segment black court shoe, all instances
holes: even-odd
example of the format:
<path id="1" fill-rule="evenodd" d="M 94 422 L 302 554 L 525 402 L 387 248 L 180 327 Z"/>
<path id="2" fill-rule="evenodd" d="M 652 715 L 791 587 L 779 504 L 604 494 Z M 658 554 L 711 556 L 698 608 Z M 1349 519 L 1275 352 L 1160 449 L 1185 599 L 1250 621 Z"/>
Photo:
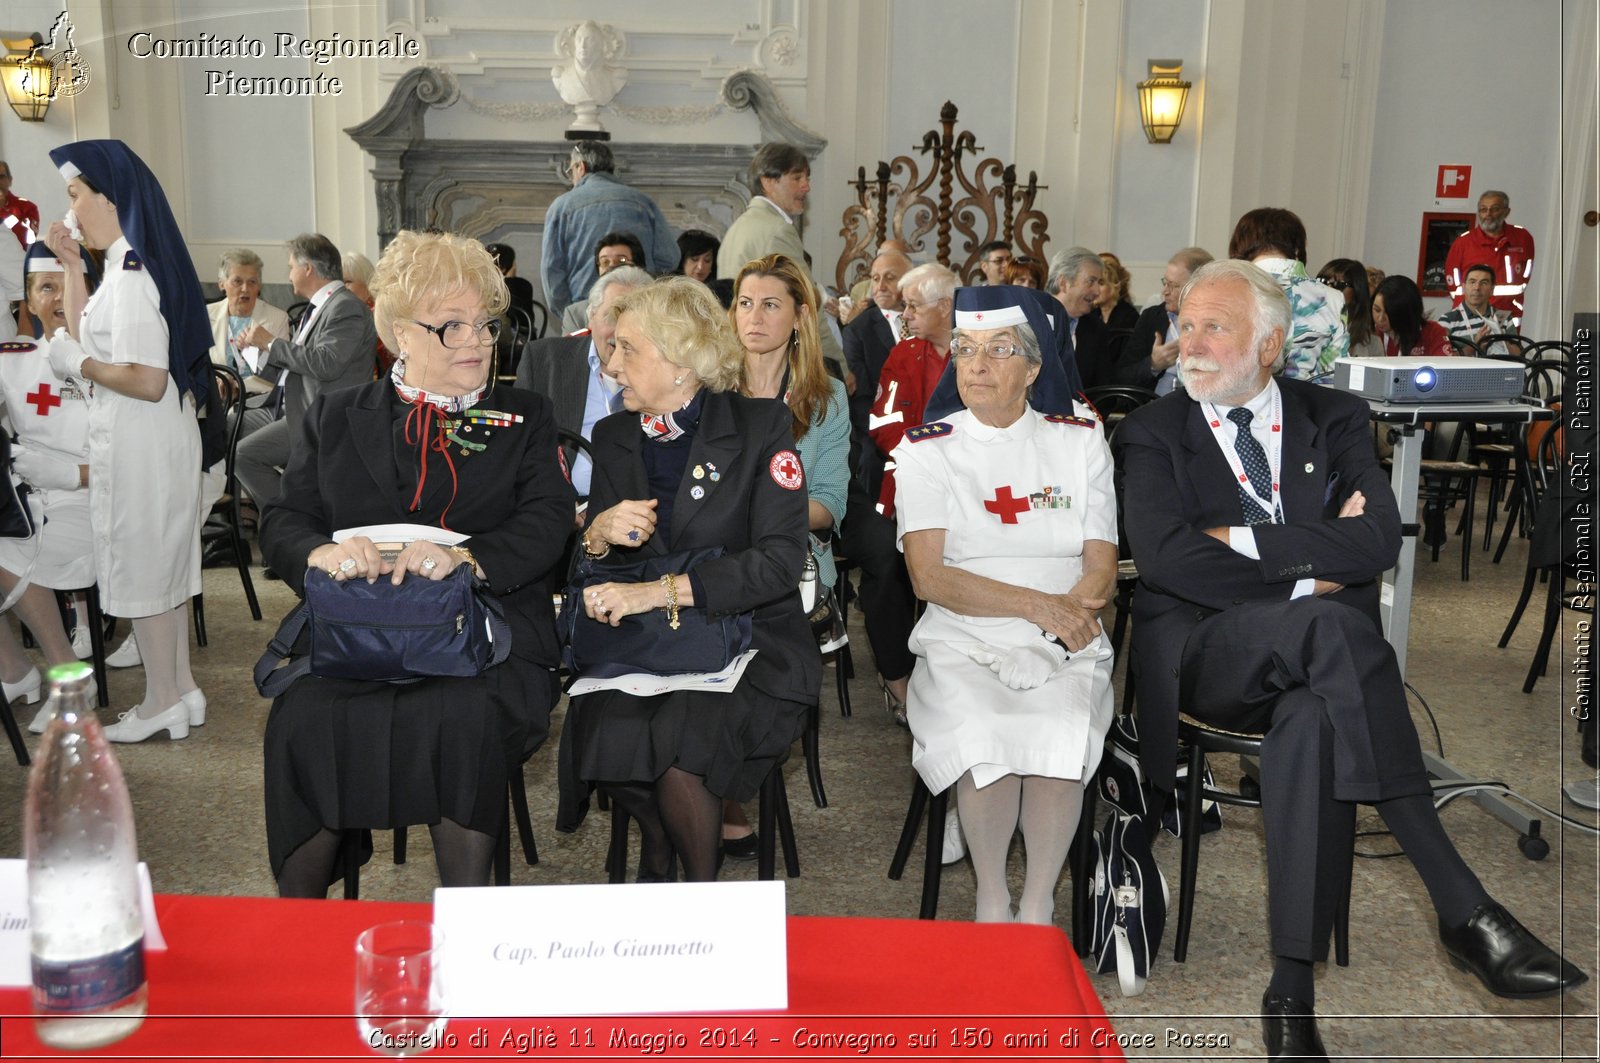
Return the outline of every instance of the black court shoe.
<path id="1" fill-rule="evenodd" d="M 1440 925 L 1440 939 L 1453 965 L 1476 975 L 1491 992 L 1506 998 L 1534 998 L 1552 995 L 1587 982 L 1587 975 L 1538 939 L 1500 904 L 1490 901 L 1478 906 L 1466 924 L 1454 929 Z"/>

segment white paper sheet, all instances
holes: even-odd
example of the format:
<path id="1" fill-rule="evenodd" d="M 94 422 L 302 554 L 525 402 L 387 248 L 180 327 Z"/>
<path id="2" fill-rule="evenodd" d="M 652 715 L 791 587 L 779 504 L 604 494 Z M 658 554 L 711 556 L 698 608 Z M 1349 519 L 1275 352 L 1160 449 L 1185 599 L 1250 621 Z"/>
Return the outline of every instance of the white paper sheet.
<path id="1" fill-rule="evenodd" d="M 629 674 L 613 678 L 582 678 L 572 684 L 568 694 L 575 696 L 601 690 L 616 690 L 640 697 L 653 696 L 674 691 L 691 689 L 725 693 L 735 688 L 750 661 L 758 651 L 752 648 L 738 657 L 727 668 L 715 673 L 689 673 L 671 676 L 660 676 L 644 673 Z"/>

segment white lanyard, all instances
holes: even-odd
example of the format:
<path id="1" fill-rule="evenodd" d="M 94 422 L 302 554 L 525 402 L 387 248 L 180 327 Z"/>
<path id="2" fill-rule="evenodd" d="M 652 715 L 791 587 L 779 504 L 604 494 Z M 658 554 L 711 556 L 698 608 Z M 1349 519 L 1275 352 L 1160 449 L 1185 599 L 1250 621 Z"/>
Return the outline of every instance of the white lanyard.
<path id="1" fill-rule="evenodd" d="M 1272 389 L 1272 407 L 1266 452 L 1271 480 L 1271 498 L 1263 498 L 1256 492 L 1233 444 L 1228 440 L 1222 425 L 1223 416 L 1214 404 L 1207 402 L 1201 404 L 1208 425 L 1234 476 L 1243 489 L 1261 502 L 1276 524 L 1282 522 L 1280 481 L 1282 450 L 1281 394 L 1274 382 Z M 1251 426 L 1236 426 L 1238 432 L 1251 432 Z"/>

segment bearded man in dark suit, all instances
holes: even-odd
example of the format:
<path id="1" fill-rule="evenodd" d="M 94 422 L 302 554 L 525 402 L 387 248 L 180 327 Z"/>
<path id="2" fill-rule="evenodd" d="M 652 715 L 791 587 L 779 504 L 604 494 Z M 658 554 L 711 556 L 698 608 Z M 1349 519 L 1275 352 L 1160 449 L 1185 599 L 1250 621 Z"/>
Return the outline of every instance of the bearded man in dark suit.
<path id="1" fill-rule="evenodd" d="M 1266 839 L 1273 973 L 1261 1007 L 1269 1057 L 1326 1058 L 1314 1019 L 1312 963 L 1325 957 L 1338 886 L 1348 874 L 1356 802 L 1373 803 L 1423 879 L 1439 919 L 1441 941 L 1452 963 L 1476 974 L 1493 993 L 1514 998 L 1554 994 L 1587 979 L 1489 898 L 1440 825 L 1395 656 L 1381 632 L 1378 607 L 1381 574 L 1396 562 L 1401 518 L 1374 454 L 1366 404 L 1351 395 L 1275 376 L 1291 324 L 1290 306 L 1272 277 L 1248 262 L 1206 264 L 1184 286 L 1178 318 L 1181 381 L 1185 389 L 1131 413 L 1117 433 L 1125 485 L 1126 528 L 1141 577 L 1134 603 L 1133 651 L 1138 683 L 1142 759 L 1155 788 L 1173 790 L 1178 712 L 1227 730 L 1263 734 L 1260 780 Z"/>

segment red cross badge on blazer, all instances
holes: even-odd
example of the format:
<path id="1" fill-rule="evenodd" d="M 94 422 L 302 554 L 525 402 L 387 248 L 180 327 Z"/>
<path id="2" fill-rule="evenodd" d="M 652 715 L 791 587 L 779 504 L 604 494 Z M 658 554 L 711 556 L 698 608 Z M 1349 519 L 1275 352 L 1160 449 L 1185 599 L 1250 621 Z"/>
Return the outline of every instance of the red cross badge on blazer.
<path id="1" fill-rule="evenodd" d="M 800 460 L 794 451 L 786 449 L 778 452 L 773 456 L 769 464 L 769 473 L 774 482 L 786 490 L 798 490 L 804 485 L 803 470 Z"/>

